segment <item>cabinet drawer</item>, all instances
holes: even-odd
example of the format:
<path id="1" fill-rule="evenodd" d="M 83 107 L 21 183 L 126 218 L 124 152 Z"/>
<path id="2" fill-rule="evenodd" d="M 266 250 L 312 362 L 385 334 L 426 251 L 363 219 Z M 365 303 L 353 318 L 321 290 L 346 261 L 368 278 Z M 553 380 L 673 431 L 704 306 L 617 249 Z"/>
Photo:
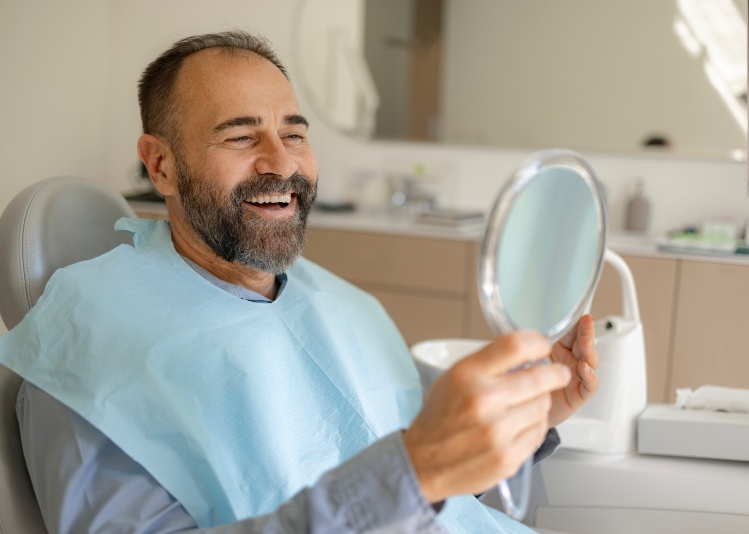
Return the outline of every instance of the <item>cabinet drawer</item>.
<path id="1" fill-rule="evenodd" d="M 682 260 L 681 266 L 673 357 L 673 366 L 669 395 L 673 401 L 675 388 L 695 388 L 706 384 L 749 389 L 749 360 L 746 356 L 747 350 L 746 336 L 749 311 L 749 266 Z"/>
<path id="2" fill-rule="evenodd" d="M 454 299 L 398 294 L 370 288 L 365 285 L 361 287 L 379 300 L 398 327 L 409 346 L 417 342 L 429 339 L 442 338 L 463 338 L 462 322 L 465 305 L 463 301 Z"/>
<path id="3" fill-rule="evenodd" d="M 357 283 L 376 284 L 381 287 L 386 286 L 435 291 L 462 296 L 464 291 L 466 247 L 466 242 L 438 239 L 318 229 L 309 229 L 307 245 L 302 255 L 345 279 Z"/>

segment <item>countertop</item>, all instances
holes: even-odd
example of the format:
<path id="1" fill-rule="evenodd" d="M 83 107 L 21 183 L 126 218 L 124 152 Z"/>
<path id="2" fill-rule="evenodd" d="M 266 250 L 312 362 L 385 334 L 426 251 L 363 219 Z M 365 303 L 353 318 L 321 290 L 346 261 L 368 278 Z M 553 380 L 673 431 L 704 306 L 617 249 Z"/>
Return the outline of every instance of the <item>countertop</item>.
<path id="1" fill-rule="evenodd" d="M 388 212 L 364 212 L 332 213 L 313 211 L 309 220 L 309 227 L 313 228 L 390 234 L 479 242 L 483 229 L 481 224 L 472 224 L 459 227 L 452 227 L 414 222 L 412 218 L 402 215 L 394 215 Z M 633 233 L 609 233 L 607 246 L 619 254 L 649 257 L 738 264 L 749 265 L 749 254 L 714 254 L 665 251 L 658 248 L 659 237 Z"/>
<path id="2" fill-rule="evenodd" d="M 326 212 L 313 209 L 307 225 L 311 228 L 399 235 L 428 238 L 479 242 L 483 225 L 474 223 L 455 227 L 415 222 L 408 214 L 396 214 L 386 210 L 378 211 Z M 682 259 L 696 261 L 749 265 L 749 254 L 712 254 L 664 251 L 658 248 L 658 237 L 640 234 L 615 232 L 609 234 L 607 246 L 619 254 L 668 259 Z M 131 206 L 141 215 L 165 216 L 166 209 L 164 204 L 152 202 L 138 202 L 130 201 Z"/>

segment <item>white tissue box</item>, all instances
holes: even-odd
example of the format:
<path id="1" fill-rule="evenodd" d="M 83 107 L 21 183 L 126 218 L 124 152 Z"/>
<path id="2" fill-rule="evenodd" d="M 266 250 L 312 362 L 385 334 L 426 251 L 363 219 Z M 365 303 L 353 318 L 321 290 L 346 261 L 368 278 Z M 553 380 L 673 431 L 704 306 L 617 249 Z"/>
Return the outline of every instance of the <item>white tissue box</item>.
<path id="1" fill-rule="evenodd" d="M 742 461 L 749 461 L 749 413 L 730 413 L 701 410 L 682 410 L 666 404 L 653 404 L 648 406 L 638 420 L 637 430 L 638 452 L 642 454 L 648 454 Z"/>

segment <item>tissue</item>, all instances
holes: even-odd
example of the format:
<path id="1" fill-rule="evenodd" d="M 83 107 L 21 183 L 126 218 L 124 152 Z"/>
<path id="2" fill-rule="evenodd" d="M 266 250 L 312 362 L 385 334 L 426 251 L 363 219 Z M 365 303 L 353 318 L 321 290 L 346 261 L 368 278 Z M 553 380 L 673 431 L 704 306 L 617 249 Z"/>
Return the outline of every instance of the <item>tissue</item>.
<path id="1" fill-rule="evenodd" d="M 710 410 L 715 411 L 749 413 L 749 390 L 743 389 L 706 385 L 708 386 L 702 386 L 695 390 L 688 388 L 676 389 L 676 400 L 674 407 L 681 409 Z"/>

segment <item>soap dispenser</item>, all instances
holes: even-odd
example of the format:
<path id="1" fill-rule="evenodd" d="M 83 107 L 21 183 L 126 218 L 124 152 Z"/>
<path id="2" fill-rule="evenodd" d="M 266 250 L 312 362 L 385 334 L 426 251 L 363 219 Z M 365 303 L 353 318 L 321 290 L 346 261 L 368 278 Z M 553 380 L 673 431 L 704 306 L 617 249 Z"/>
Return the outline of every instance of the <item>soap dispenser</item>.
<path id="1" fill-rule="evenodd" d="M 634 195 L 629 199 L 626 214 L 625 228 L 630 231 L 642 232 L 646 232 L 648 227 L 650 214 L 650 202 L 644 194 L 644 186 L 643 181 L 639 178 Z"/>

